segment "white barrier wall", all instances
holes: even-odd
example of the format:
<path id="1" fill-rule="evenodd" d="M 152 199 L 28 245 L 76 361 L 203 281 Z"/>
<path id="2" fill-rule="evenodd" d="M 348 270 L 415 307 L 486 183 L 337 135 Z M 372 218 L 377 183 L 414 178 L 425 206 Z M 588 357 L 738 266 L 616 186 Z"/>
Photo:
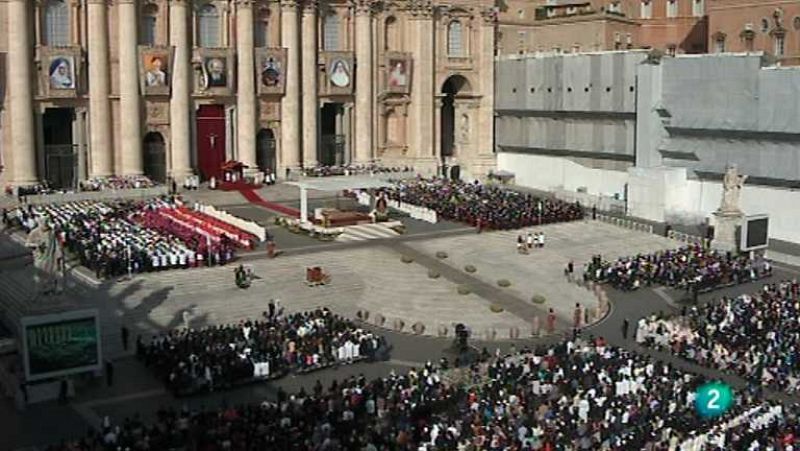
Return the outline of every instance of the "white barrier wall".
<path id="1" fill-rule="evenodd" d="M 515 174 L 515 182 L 519 185 L 547 191 L 555 191 L 560 188 L 569 191 L 577 191 L 580 187 L 585 187 L 588 193 L 609 196 L 619 195 L 620 200 L 624 197 L 625 185 L 629 179 L 626 172 L 588 168 L 565 158 L 529 154 L 498 152 L 497 157 L 498 170 L 505 170 Z"/>
<path id="2" fill-rule="evenodd" d="M 620 192 L 620 199 L 628 183 L 628 211 L 631 216 L 659 222 L 677 222 L 680 218 L 699 224 L 720 206 L 722 187 L 720 182 L 689 180 L 686 168 L 630 168 L 628 173 L 609 170 L 586 168 L 564 158 L 501 152 L 497 154 L 498 169 L 513 172 L 518 185 L 551 192 L 560 190 L 575 191 L 580 187 L 586 187 L 589 194 L 598 194 L 610 196 Z M 770 214 L 770 237 L 800 244 L 800 191 L 759 186 L 745 184 L 741 197 L 741 208 L 747 214 Z"/>

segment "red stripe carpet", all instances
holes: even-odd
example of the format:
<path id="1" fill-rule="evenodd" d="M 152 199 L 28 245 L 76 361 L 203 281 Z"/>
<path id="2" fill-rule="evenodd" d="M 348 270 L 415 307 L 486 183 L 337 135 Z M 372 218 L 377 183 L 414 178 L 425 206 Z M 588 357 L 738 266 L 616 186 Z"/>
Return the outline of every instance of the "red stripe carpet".
<path id="1" fill-rule="evenodd" d="M 240 189 L 239 192 L 251 203 L 282 214 L 296 218 L 300 218 L 300 211 L 296 209 L 277 203 L 268 201 L 262 198 L 258 193 L 251 189 Z"/>

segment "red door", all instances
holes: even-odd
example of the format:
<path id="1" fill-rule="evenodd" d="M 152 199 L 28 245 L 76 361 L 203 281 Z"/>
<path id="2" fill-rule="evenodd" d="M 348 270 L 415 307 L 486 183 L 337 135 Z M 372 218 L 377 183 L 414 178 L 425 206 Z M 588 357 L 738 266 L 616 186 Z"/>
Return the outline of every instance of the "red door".
<path id="1" fill-rule="evenodd" d="M 197 134 L 197 141 L 198 163 L 200 174 L 205 181 L 214 175 L 219 180 L 221 172 L 220 168 L 224 162 L 226 153 L 225 149 L 226 141 L 225 111 L 223 105 L 202 105 L 197 112 L 196 126 Z"/>

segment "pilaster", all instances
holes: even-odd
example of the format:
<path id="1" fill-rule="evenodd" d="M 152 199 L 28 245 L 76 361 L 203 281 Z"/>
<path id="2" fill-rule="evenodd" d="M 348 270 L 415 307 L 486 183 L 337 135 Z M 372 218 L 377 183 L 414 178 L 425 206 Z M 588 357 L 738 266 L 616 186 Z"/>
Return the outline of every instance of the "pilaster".
<path id="1" fill-rule="evenodd" d="M 139 88 L 139 76 L 137 48 L 137 27 L 138 23 L 137 0 L 118 0 L 119 53 L 120 101 L 120 121 L 121 170 L 124 175 L 135 175 L 143 173 L 143 161 L 141 135 L 141 104 Z"/>
<path id="2" fill-rule="evenodd" d="M 113 159 L 113 146 L 111 132 L 111 107 L 109 98 L 110 88 L 108 17 L 108 0 L 88 0 L 87 4 L 88 28 L 87 26 L 89 78 L 89 117 L 91 128 L 90 142 L 91 160 L 90 176 L 108 176 L 114 174 Z"/>
<path id="3" fill-rule="evenodd" d="M 170 103 L 170 130 L 171 144 L 170 148 L 171 164 L 170 174 L 180 184 L 186 176 L 191 175 L 191 136 L 192 130 L 190 122 L 190 50 L 188 27 L 189 16 L 188 11 L 189 6 L 187 0 L 173 0 L 169 2 L 170 22 L 170 42 L 174 49 L 174 56 L 172 80 L 172 95 Z"/>
<path id="4" fill-rule="evenodd" d="M 302 18 L 302 121 L 303 150 L 302 161 L 304 167 L 314 167 L 317 163 L 318 131 L 318 116 L 319 112 L 318 99 L 317 35 L 317 16 L 318 4 L 316 0 L 305 0 L 302 5 L 303 9 Z"/>
<path id="5" fill-rule="evenodd" d="M 34 119 L 33 112 L 31 106 L 33 99 L 31 56 L 32 45 L 28 28 L 30 22 L 28 16 L 29 6 L 27 0 L 8 0 L 7 4 L 8 56 L 7 66 L 15 70 L 7 70 L 8 82 L 7 92 L 9 97 L 9 124 L 11 135 L 12 169 L 13 173 L 11 181 L 19 186 L 37 182 Z"/>
<path id="6" fill-rule="evenodd" d="M 283 168 L 296 168 L 299 164 L 301 157 L 300 137 L 301 121 L 300 102 L 301 98 L 300 81 L 301 77 L 300 62 L 300 42 L 298 24 L 298 5 L 296 1 L 290 0 L 282 0 L 281 5 L 281 45 L 287 50 L 285 78 L 285 94 L 282 99 L 281 110 L 281 125 L 280 129 L 281 135 L 279 165 Z"/>
<path id="7" fill-rule="evenodd" d="M 237 145 L 239 160 L 250 167 L 256 167 L 256 88 L 255 84 L 254 33 L 253 0 L 238 0 L 236 4 L 237 54 L 238 69 L 237 74 Z"/>
<path id="8" fill-rule="evenodd" d="M 356 89 L 355 96 L 355 118 L 356 140 L 355 155 L 357 163 L 369 163 L 373 158 L 373 131 L 374 127 L 373 120 L 373 67 L 372 63 L 373 53 L 372 45 L 373 41 L 372 26 L 373 4 L 371 0 L 354 0 L 355 14 Z"/>

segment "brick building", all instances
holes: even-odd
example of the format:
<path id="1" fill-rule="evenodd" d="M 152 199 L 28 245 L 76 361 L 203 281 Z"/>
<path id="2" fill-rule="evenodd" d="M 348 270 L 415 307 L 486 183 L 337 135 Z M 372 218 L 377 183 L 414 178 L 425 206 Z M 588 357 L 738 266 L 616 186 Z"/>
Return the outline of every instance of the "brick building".
<path id="1" fill-rule="evenodd" d="M 753 52 L 762 51 L 777 58 L 782 64 L 800 65 L 800 2 L 793 0 L 708 0 L 709 32 L 709 51 L 717 53 L 728 52 Z"/>
<path id="2" fill-rule="evenodd" d="M 499 5 L 498 54 L 522 54 L 532 52 L 574 53 L 578 52 L 646 48 L 658 49 L 668 53 L 704 53 L 707 49 L 707 25 L 705 13 L 705 0 L 507 0 Z"/>

